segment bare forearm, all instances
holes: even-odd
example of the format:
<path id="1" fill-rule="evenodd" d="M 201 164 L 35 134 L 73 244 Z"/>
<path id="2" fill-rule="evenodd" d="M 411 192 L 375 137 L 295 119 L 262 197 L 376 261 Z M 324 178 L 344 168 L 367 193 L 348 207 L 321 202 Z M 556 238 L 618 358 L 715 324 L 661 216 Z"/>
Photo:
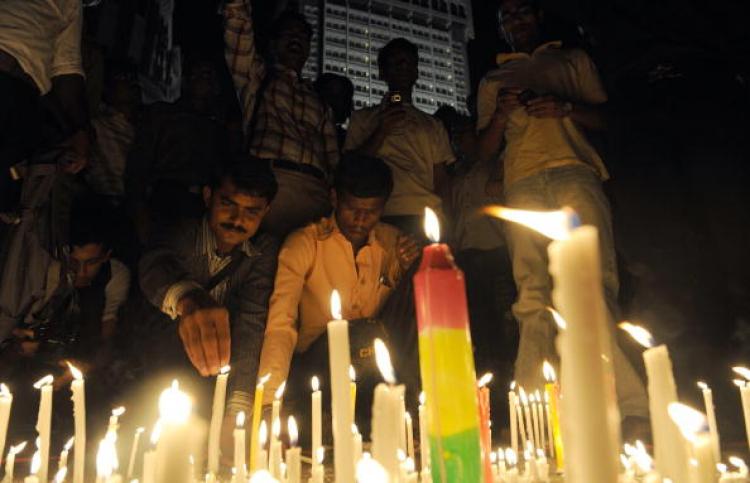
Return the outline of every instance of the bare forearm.
<path id="1" fill-rule="evenodd" d="M 491 122 L 484 130 L 480 131 L 478 138 L 478 157 L 480 162 L 488 162 L 497 157 L 504 143 L 504 132 L 508 121 L 498 116 L 494 116 Z"/>

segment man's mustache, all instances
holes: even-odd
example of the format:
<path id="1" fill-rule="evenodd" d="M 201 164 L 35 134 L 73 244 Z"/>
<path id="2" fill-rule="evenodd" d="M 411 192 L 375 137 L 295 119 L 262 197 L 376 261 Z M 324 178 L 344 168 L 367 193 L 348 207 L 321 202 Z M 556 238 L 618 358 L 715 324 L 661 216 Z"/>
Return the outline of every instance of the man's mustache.
<path id="1" fill-rule="evenodd" d="M 235 225 L 228 223 L 221 223 L 220 225 L 223 229 L 236 232 L 242 234 L 246 234 L 247 232 L 243 227 L 236 225 Z"/>

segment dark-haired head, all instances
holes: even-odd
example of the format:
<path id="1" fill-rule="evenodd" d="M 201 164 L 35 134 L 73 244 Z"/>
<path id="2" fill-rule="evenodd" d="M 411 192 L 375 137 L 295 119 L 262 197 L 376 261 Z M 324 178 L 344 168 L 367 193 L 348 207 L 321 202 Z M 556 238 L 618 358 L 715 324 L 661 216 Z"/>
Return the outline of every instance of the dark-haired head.
<path id="1" fill-rule="evenodd" d="M 326 104 L 332 108 L 334 115 L 334 119 L 337 124 L 343 124 L 351 114 L 353 103 L 354 85 L 350 79 L 341 75 L 328 72 L 320 75 L 313 84 L 316 91 Z"/>
<path id="2" fill-rule="evenodd" d="M 89 286 L 100 271 L 102 267 L 111 257 L 115 221 L 108 204 L 102 199 L 92 196 L 75 202 L 73 207 L 70 228 L 69 239 L 70 253 L 68 259 L 69 269 L 74 275 L 74 286 L 79 288 Z"/>
<path id="3" fill-rule="evenodd" d="M 332 195 L 332 203 L 335 209 L 335 215 L 338 227 L 344 236 L 351 242 L 355 249 L 361 248 L 367 241 L 370 233 L 382 216 L 385 204 L 393 189 L 393 180 L 390 168 L 380 159 L 367 156 L 349 153 L 339 162 L 334 175 L 334 189 Z"/>
<path id="4" fill-rule="evenodd" d="M 498 0 L 498 18 L 502 35 L 514 51 L 530 53 L 541 44 L 543 38 L 542 31 L 542 23 L 544 14 L 540 7 L 538 0 Z"/>
<path id="5" fill-rule="evenodd" d="M 244 160 L 230 162 L 217 172 L 210 185 L 205 187 L 203 194 L 207 209 L 207 218 L 209 226 L 215 236 L 218 250 L 223 253 L 228 253 L 255 235 L 278 189 L 277 182 L 267 162 L 257 159 L 242 159 Z"/>
<path id="6" fill-rule="evenodd" d="M 313 33 L 312 27 L 307 21 L 304 15 L 292 10 L 286 10 L 279 15 L 273 23 L 271 27 L 269 41 L 269 54 L 272 61 L 300 73 L 309 55 L 310 49 L 310 43 Z"/>
<path id="7" fill-rule="evenodd" d="M 379 73 L 381 77 L 388 85 L 390 91 L 398 91 L 408 95 L 411 91 L 418 77 L 418 65 L 419 59 L 418 48 L 415 44 L 404 38 L 397 38 L 388 42 L 385 46 L 381 48 L 378 54 L 378 59 Z"/>

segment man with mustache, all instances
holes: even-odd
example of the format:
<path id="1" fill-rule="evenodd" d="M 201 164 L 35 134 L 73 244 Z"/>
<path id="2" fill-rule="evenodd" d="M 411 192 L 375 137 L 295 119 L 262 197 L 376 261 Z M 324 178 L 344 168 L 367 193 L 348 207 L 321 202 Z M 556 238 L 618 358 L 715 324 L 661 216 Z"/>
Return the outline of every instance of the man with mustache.
<path id="1" fill-rule="evenodd" d="M 174 226 L 157 230 L 152 238 L 152 246 L 139 263 L 140 287 L 150 303 L 163 313 L 149 337 L 159 345 L 147 363 L 171 369 L 178 369 L 191 366 L 202 376 L 216 375 L 224 365 L 231 364 L 229 405 L 235 410 L 249 409 L 250 389 L 254 383 L 276 266 L 277 246 L 272 236 L 256 233 L 278 189 L 275 179 L 269 168 L 261 163 L 247 163 L 243 161 L 226 166 L 202 192 L 207 209 L 203 220 L 188 219 Z"/>
<path id="2" fill-rule="evenodd" d="M 232 0 L 224 7 L 226 58 L 242 107 L 247 149 L 249 154 L 271 165 L 279 184 L 279 192 L 273 207 L 264 221 L 264 229 L 278 236 L 283 236 L 295 229 L 330 213 L 327 181 L 339 157 L 336 132 L 331 111 L 321 100 L 310 82 L 301 78 L 302 69 L 309 55 L 312 29 L 303 15 L 292 11 L 283 12 L 269 29 L 270 36 L 266 59 L 260 54 L 255 38 L 255 30 L 251 17 L 251 0 Z"/>

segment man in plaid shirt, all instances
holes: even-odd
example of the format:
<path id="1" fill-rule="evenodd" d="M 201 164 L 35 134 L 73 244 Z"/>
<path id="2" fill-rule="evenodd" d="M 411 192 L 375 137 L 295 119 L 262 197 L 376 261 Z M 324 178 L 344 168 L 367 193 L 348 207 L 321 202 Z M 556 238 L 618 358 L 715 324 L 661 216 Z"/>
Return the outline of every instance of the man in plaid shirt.
<path id="1" fill-rule="evenodd" d="M 284 236 L 292 230 L 329 214 L 331 210 L 327 180 L 339 157 L 335 128 L 330 110 L 320 99 L 309 82 L 301 78 L 301 72 L 309 54 L 312 30 L 302 14 L 289 11 L 282 13 L 271 27 L 267 59 L 260 54 L 256 41 L 249 0 L 230 0 L 225 7 L 225 57 L 242 105 L 247 148 L 250 155 L 269 161 L 278 182 L 279 191 L 271 209 L 264 221 L 265 230 L 278 236 Z"/>

